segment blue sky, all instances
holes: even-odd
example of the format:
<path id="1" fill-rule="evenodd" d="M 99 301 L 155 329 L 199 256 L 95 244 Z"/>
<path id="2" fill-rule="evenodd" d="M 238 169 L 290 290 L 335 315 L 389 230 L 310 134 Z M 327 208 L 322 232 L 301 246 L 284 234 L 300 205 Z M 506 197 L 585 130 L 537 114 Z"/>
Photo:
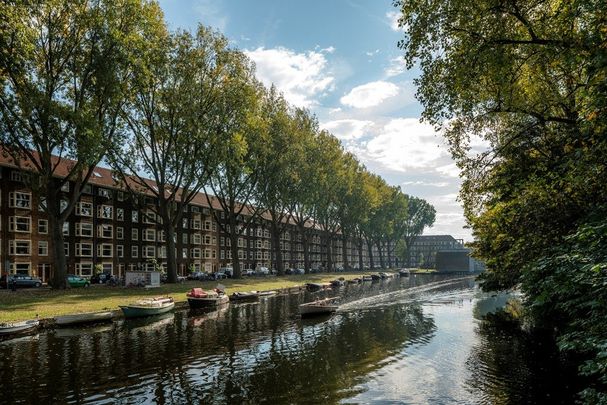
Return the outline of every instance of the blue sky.
<path id="1" fill-rule="evenodd" d="M 397 43 L 403 36 L 396 23 L 396 12 L 390 0 L 280 0 L 160 0 L 170 28 L 194 29 L 199 23 L 214 27 L 224 33 L 234 45 L 244 51 L 256 64 L 258 78 L 267 85 L 274 83 L 292 104 L 305 107 L 316 114 L 322 127 L 329 130 L 372 171 L 381 175 L 391 184 L 401 186 L 405 193 L 425 198 L 437 208 L 437 222 L 426 234 L 451 234 L 455 237 L 470 240 L 470 231 L 465 229 L 461 206 L 456 200 L 460 182 L 457 171 L 440 136 L 431 126 L 418 122 L 423 107 L 415 100 L 415 88 L 412 81 L 419 73 L 416 69 L 406 71 Z"/>

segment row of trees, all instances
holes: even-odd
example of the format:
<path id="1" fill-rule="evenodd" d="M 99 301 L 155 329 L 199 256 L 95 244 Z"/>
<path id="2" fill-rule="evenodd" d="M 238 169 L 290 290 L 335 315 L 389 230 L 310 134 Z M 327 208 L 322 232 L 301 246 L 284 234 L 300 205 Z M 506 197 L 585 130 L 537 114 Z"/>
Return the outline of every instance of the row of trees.
<path id="1" fill-rule="evenodd" d="M 235 278 L 240 276 L 237 239 L 262 216 L 271 229 L 274 262 L 279 274 L 284 274 L 279 238 L 288 223 L 296 225 L 302 236 L 306 271 L 310 269 L 309 248 L 312 229 L 320 229 L 329 249 L 327 268 L 332 270 L 332 242 L 337 238 L 357 240 L 360 250 L 379 247 L 379 264 L 386 266 L 399 243 L 410 244 L 412 238 L 434 222 L 435 209 L 423 200 L 408 196 L 370 172 L 329 133 L 320 129 L 317 120 L 310 112 L 289 105 L 275 88 L 268 89 L 255 79 L 253 63 L 240 51 L 231 47 L 226 37 L 201 25 L 195 32 L 167 30 L 157 3 L 140 0 L 53 0 L 36 2 L 16 1 L 0 4 L 0 18 L 3 22 L 0 34 L 0 118 L 2 146 L 20 166 L 33 169 L 30 184 L 46 201 L 55 265 L 53 286 L 64 288 L 66 267 L 62 229 L 98 163 L 105 161 L 115 169 L 116 180 L 131 193 L 133 204 L 147 207 L 142 195 L 153 196 L 158 202 L 151 218 L 164 228 L 166 239 L 168 281 L 176 281 L 176 241 L 187 206 L 199 192 L 205 192 L 210 206 L 219 204 L 223 212 L 212 211 L 218 224 L 230 237 Z M 64 157 L 72 160 L 67 177 L 59 176 Z M 69 181 L 76 183 L 67 193 L 61 189 Z M 344 244 L 344 265 L 350 268 Z"/>
<path id="2" fill-rule="evenodd" d="M 400 26 L 405 27 L 406 36 L 400 44 L 410 67 L 418 62 L 423 74 L 418 81 L 418 95 L 425 107 L 424 117 L 435 125 L 451 119 L 446 137 L 464 178 L 461 194 L 467 219 L 475 232 L 474 252 L 488 264 L 483 279 L 484 288 L 501 289 L 520 286 L 525 294 L 527 313 L 537 324 L 555 332 L 560 347 L 582 360 L 581 373 L 592 377 L 582 395 L 588 403 L 607 403 L 607 233 L 607 159 L 607 36 L 604 1 L 586 0 L 563 1 L 483 0 L 398 0 L 394 2 L 401 12 Z M 472 148 L 471 135 L 483 138 L 489 148 L 480 152 Z"/>

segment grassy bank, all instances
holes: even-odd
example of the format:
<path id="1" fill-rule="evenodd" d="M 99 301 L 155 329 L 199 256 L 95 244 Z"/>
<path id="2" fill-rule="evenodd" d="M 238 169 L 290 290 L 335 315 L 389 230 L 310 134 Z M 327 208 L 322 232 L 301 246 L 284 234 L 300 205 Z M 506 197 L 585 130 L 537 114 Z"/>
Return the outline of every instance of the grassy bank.
<path id="1" fill-rule="evenodd" d="M 228 294 L 241 291 L 260 290 L 272 290 L 293 287 L 310 282 L 328 282 L 338 277 L 349 279 L 361 276 L 360 272 L 342 273 L 299 275 L 279 277 L 254 277 L 236 280 L 231 279 L 209 282 L 189 281 L 177 284 L 165 284 L 158 288 L 151 289 L 112 287 L 101 285 L 88 288 L 78 288 L 61 291 L 56 291 L 44 289 L 21 289 L 16 292 L 0 291 L 0 322 L 23 320 L 33 318 L 37 315 L 41 318 L 49 318 L 60 315 L 86 312 L 118 309 L 120 305 L 128 304 L 139 299 L 152 296 L 171 295 L 177 302 L 186 300 L 185 293 L 194 287 L 213 288 L 219 283 L 224 285 Z"/>

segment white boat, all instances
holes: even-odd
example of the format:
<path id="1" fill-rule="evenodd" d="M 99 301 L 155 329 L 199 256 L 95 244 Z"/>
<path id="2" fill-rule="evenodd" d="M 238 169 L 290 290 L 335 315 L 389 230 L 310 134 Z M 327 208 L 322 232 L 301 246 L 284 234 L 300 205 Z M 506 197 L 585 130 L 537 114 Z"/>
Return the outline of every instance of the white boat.
<path id="1" fill-rule="evenodd" d="M 318 300 L 311 302 L 299 305 L 299 312 L 302 317 L 309 316 L 325 314 L 329 314 L 334 312 L 338 309 L 338 305 L 335 304 L 335 301 L 339 299 L 338 297 L 336 298 L 327 298 L 322 300 Z"/>
<path id="2" fill-rule="evenodd" d="M 207 291 L 203 290 L 200 288 L 193 288 L 190 292 L 186 294 L 188 302 L 191 309 L 196 309 L 216 306 L 225 304 L 225 303 L 229 302 L 229 297 L 224 293 L 222 289 L 217 288 L 213 290 Z"/>
<path id="3" fill-rule="evenodd" d="M 150 298 L 141 300 L 127 306 L 120 306 L 124 314 L 125 318 L 134 318 L 161 314 L 169 312 L 174 308 L 175 304 L 171 297 L 157 297 L 155 298 Z"/>
<path id="4" fill-rule="evenodd" d="M 265 291 L 256 291 L 258 296 L 261 297 L 265 297 L 272 296 L 277 294 L 277 291 L 271 290 L 267 290 Z"/>
<path id="5" fill-rule="evenodd" d="M 13 334 L 22 333 L 27 332 L 34 329 L 39 326 L 39 322 L 36 318 L 36 320 L 29 320 L 20 322 L 4 323 L 0 324 L 0 336 L 7 336 Z"/>
<path id="6" fill-rule="evenodd" d="M 103 312 L 97 312 L 74 314 L 55 317 L 55 324 L 59 326 L 63 326 L 88 323 L 101 322 L 111 321 L 113 317 L 113 313 L 110 311 Z"/>

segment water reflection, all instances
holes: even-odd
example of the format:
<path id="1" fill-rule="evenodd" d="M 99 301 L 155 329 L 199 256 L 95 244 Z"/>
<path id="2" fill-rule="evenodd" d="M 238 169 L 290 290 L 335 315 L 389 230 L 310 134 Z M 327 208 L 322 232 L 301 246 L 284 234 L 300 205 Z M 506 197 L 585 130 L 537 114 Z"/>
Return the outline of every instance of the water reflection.
<path id="1" fill-rule="evenodd" d="M 49 403 L 53 402 L 102 403 L 307 403 L 368 402 L 390 400 L 418 403 L 434 398 L 439 402 L 452 402 L 476 392 L 474 399 L 493 401 L 514 398 L 522 386 L 493 383 L 528 360 L 525 346 L 510 364 L 494 366 L 512 354 L 482 327 L 475 330 L 476 322 L 472 316 L 473 282 L 469 279 L 455 283 L 436 276 L 413 276 L 379 283 L 350 284 L 338 291 L 269 297 L 256 303 L 225 306 L 216 310 L 200 312 L 182 311 L 156 318 L 133 320 L 90 328 L 62 329 L 41 333 L 38 338 L 0 344 L 0 403 Z M 338 313 L 331 317 L 303 320 L 297 316 L 298 305 L 314 298 L 337 294 L 344 297 Z M 539 369 L 529 368 L 517 381 L 528 382 Z M 454 375 L 441 383 L 438 376 Z"/>

